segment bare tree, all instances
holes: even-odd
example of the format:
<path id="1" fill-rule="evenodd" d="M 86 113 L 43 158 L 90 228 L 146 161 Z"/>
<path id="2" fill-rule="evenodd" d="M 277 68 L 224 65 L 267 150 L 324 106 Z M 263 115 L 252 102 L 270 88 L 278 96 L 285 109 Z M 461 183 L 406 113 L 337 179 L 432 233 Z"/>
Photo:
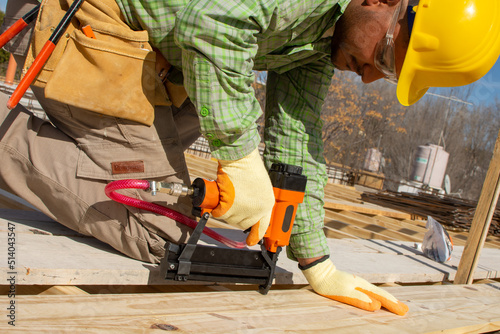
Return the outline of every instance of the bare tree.
<path id="1" fill-rule="evenodd" d="M 478 198 L 491 157 L 500 123 L 500 118 L 497 113 L 500 106 L 500 101 L 489 105 L 479 104 L 473 106 L 457 102 L 461 100 L 478 100 L 471 97 L 473 91 L 471 87 L 449 89 L 445 98 L 429 94 L 410 107 L 403 107 L 396 100 L 396 86 L 380 81 L 365 86 L 354 74 L 339 72 L 333 78 L 322 112 L 322 118 L 324 122 L 323 137 L 325 144 L 325 157 L 328 163 L 337 163 L 354 168 L 361 168 L 368 149 L 377 147 L 383 154 L 386 166 L 381 170 L 385 175 L 387 188 L 396 190 L 400 180 L 408 180 L 414 163 L 415 153 L 419 145 L 434 144 L 443 146 L 450 155 L 446 172 L 451 178 L 452 192 L 461 192 L 464 198 L 474 199 Z M 263 107 L 265 99 L 265 88 L 261 79 L 254 84 L 257 97 Z"/>

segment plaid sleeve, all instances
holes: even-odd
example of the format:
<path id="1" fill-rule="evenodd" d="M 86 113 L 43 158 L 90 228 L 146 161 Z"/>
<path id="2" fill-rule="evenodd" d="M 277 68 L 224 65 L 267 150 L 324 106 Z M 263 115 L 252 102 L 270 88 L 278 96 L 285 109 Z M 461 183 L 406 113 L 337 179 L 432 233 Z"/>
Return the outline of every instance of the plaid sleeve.
<path id="1" fill-rule="evenodd" d="M 268 75 L 267 87 L 265 140 L 266 146 L 264 156 L 268 169 L 273 162 L 279 162 L 301 166 L 304 173 L 308 178 L 304 202 L 299 205 L 287 253 L 290 258 L 310 258 L 329 254 L 329 250 L 323 230 L 324 222 L 324 189 L 327 179 L 323 150 L 321 110 L 333 75 L 333 67 L 328 58 L 328 56 L 311 64 L 291 70 L 282 74 L 271 72 Z"/>
<path id="2" fill-rule="evenodd" d="M 256 121 L 262 112 L 251 85 L 254 80 L 253 61 L 258 49 L 256 35 L 269 24 L 273 11 L 266 9 L 275 2 L 247 0 L 242 1 L 230 0 L 219 1 L 209 0 L 193 0 L 178 14 L 175 29 L 176 42 L 183 50 L 182 59 L 185 87 L 199 114 L 202 134 L 209 140 L 213 156 L 218 159 L 233 160 L 241 158 L 252 152 L 260 141 Z"/>

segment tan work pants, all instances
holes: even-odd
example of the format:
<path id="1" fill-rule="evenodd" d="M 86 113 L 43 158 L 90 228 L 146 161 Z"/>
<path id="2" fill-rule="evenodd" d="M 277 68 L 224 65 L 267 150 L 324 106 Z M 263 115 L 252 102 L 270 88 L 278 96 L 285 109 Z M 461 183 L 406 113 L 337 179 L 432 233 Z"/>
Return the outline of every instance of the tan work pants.
<path id="1" fill-rule="evenodd" d="M 199 135 L 199 123 L 193 104 L 188 100 L 179 108 L 164 106 L 156 106 L 154 123 L 150 126 L 114 117 L 104 115 L 46 98 L 43 88 L 32 87 L 34 93 L 52 122 L 44 121 L 33 116 L 20 105 L 10 112 L 6 107 L 8 97 L 0 92 L 0 187 L 26 200 L 60 223 L 83 234 L 93 236 L 132 258 L 154 263 L 164 256 L 164 241 L 184 242 L 189 235 L 190 229 L 168 218 L 115 203 L 104 195 L 104 187 L 111 180 L 135 178 L 190 183 L 183 152 Z M 190 216 L 191 207 L 189 199 L 180 199 L 163 194 L 153 196 L 142 191 L 129 190 L 122 193 L 158 203 Z M 127 94 L 126 86 L 122 94 Z"/>
<path id="2" fill-rule="evenodd" d="M 185 103 L 184 108 L 175 110 L 175 115 L 169 107 L 157 107 L 155 124 L 151 127 L 100 115 L 49 100 L 44 100 L 42 92 L 35 89 L 37 97 L 55 125 L 37 118 L 20 105 L 9 112 L 6 106 L 8 97 L 0 92 L 0 188 L 25 199 L 53 219 L 70 228 L 83 234 L 93 236 L 132 258 L 155 263 L 164 255 L 164 244 L 166 240 L 183 241 L 188 237 L 190 229 L 165 217 L 128 207 L 114 202 L 105 196 L 104 189 L 109 180 L 119 178 L 105 175 L 105 170 L 110 168 L 112 162 L 144 161 L 144 172 L 119 175 L 123 178 L 135 178 L 176 182 L 190 182 L 182 150 L 196 139 L 198 120 L 191 103 Z M 125 191 L 124 194 L 154 202 L 189 215 L 191 208 L 188 199 L 181 200 L 161 193 L 154 197 L 144 191 Z"/>

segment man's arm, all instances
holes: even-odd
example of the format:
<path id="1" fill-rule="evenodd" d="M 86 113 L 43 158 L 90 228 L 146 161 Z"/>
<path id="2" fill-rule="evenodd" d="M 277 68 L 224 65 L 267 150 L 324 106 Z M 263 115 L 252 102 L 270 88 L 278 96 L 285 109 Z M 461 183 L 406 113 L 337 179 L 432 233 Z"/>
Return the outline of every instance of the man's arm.
<path id="1" fill-rule="evenodd" d="M 266 157 L 269 164 L 276 160 L 302 166 L 308 181 L 304 202 L 299 207 L 287 252 L 290 257 L 299 261 L 299 267 L 314 290 L 320 295 L 370 311 L 374 311 L 384 307 L 395 314 L 404 315 L 408 310 L 407 306 L 385 291 L 354 275 L 337 270 L 334 264 L 329 259 L 329 250 L 323 230 L 324 218 L 323 202 L 325 185 L 327 180 L 323 155 L 321 109 L 327 94 L 333 72 L 333 68 L 328 59 L 321 59 L 313 63 L 281 74 L 270 73 L 267 84 L 266 125 Z"/>
<path id="2" fill-rule="evenodd" d="M 301 166 L 308 179 L 304 202 L 299 206 L 287 255 L 293 259 L 318 257 L 330 254 L 323 230 L 324 213 L 323 204 L 324 190 L 327 180 L 323 151 L 321 109 L 329 89 L 333 72 L 333 67 L 328 58 L 324 57 L 306 66 L 299 67 L 281 74 L 269 72 L 268 76 L 266 98 L 266 117 L 265 136 L 266 146 L 264 158 L 268 167 L 274 162 L 278 161 L 289 164 Z"/>
<path id="3" fill-rule="evenodd" d="M 273 14 L 274 2 L 248 0 L 244 1 L 232 1 L 192 0 L 177 16 L 175 31 L 176 42 L 183 50 L 183 70 L 186 88 L 199 113 L 202 133 L 209 141 L 213 156 L 219 159 L 232 160 L 239 159 L 251 153 L 260 142 L 256 122 L 261 113 L 261 108 L 255 96 L 251 85 L 254 81 L 253 60 L 257 52 L 257 35 L 267 28 Z"/>
<path id="4" fill-rule="evenodd" d="M 182 10 L 178 13 L 174 35 L 178 44 L 182 49 L 182 65 L 184 77 L 184 85 L 198 112 L 202 134 L 208 139 L 213 156 L 219 160 L 217 183 L 220 191 L 219 206 L 212 211 L 213 216 L 242 229 L 253 228 L 246 241 L 250 245 L 254 245 L 262 238 L 269 224 L 274 202 L 272 185 L 257 148 L 260 139 L 257 129 L 256 121 L 262 111 L 251 86 L 254 80 L 253 61 L 258 49 L 256 36 L 267 26 L 272 14 L 266 6 L 274 7 L 274 2 L 238 1 L 193 0 Z"/>

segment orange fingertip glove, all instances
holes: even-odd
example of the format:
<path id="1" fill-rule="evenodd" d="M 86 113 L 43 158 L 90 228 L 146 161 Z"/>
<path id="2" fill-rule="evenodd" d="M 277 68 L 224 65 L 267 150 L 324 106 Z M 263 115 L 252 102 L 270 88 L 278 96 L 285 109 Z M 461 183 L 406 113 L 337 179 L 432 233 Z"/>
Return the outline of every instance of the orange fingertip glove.
<path id="1" fill-rule="evenodd" d="M 347 304 L 369 311 L 375 311 L 383 307 L 391 312 L 402 316 L 406 314 L 409 307 L 384 290 L 355 275 L 337 270 L 334 264 L 330 261 L 328 256 L 326 256 L 308 266 L 303 267 L 299 266 L 311 286 L 315 292 L 325 297 Z"/>

